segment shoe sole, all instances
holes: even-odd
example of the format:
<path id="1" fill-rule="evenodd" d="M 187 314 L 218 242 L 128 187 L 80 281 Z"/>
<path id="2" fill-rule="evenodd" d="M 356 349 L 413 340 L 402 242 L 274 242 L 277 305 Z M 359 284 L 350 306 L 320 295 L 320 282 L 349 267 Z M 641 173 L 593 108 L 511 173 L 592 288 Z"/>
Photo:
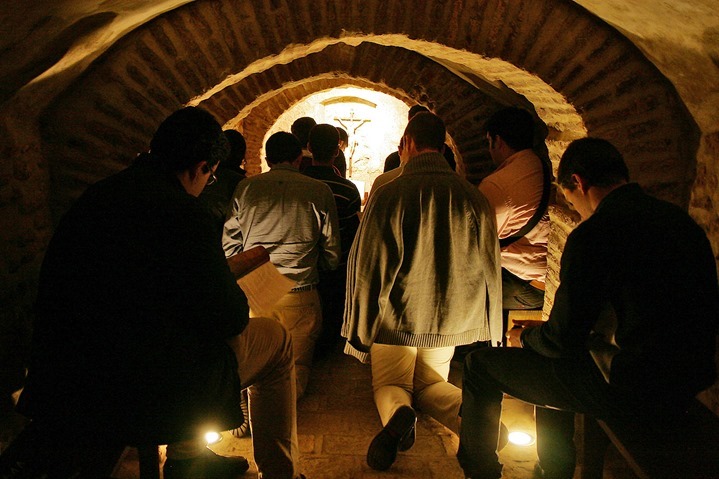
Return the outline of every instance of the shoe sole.
<path id="1" fill-rule="evenodd" d="M 415 442 L 416 438 L 416 425 L 411 427 L 409 431 L 401 438 L 398 444 L 398 452 L 404 452 L 412 448 Z"/>
<path id="2" fill-rule="evenodd" d="M 402 406 L 397 410 L 384 428 L 375 437 L 371 443 L 367 453 L 367 463 L 373 470 L 383 471 L 388 469 L 395 462 L 400 442 L 415 426 L 416 422 L 416 413 L 410 406 Z"/>

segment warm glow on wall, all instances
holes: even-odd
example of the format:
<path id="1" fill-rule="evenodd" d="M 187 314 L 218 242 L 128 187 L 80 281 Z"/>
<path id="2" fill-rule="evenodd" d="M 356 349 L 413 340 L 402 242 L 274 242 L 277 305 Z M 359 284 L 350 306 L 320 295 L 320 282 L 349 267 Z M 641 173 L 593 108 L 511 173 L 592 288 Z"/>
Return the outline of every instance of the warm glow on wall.
<path id="1" fill-rule="evenodd" d="M 292 124 L 298 117 L 307 116 L 314 118 L 317 123 L 327 123 L 344 128 L 348 132 L 349 144 L 344 152 L 347 160 L 348 177 L 357 182 L 364 182 L 365 188 L 368 192 L 375 177 L 382 173 L 385 157 L 396 149 L 407 122 L 407 112 L 409 107 L 403 102 L 392 96 L 371 90 L 352 87 L 341 87 L 311 95 L 282 114 L 266 135 L 265 140 L 272 134 L 278 131 L 289 131 Z M 264 151 L 261 152 L 263 172 L 268 169 L 264 159 Z"/>

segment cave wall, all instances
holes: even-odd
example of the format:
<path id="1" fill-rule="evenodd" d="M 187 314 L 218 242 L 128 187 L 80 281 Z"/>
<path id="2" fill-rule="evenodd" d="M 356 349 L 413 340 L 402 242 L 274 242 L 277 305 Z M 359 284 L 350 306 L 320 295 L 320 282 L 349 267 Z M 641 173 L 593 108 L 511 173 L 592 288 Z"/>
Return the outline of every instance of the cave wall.
<path id="1" fill-rule="evenodd" d="M 719 251 L 719 220 L 716 212 L 719 133 L 702 134 L 672 85 L 632 42 L 575 3 L 557 0 L 515 2 L 506 0 L 454 1 L 430 0 L 419 6 L 413 1 L 349 0 L 345 2 L 198 0 L 163 14 L 121 37 L 112 47 L 72 78 L 62 93 L 46 101 L 39 113 L 26 114 L 33 99 L 27 95 L 3 104 L 0 122 L 0 207 L 2 247 L 2 303 L 8 305 L 0 314 L 0 350 L 4 359 L 0 364 L 0 393 L 17 387 L 18 358 L 24 358 L 38 268 L 54 222 L 88 185 L 125 167 L 147 144 L 158 123 L 169 113 L 185 104 L 200 104 L 222 121 L 240 123 L 248 141 L 250 158 L 253 162 L 266 132 L 282 111 L 311 94 L 334 86 L 353 85 L 388 93 L 410 104 L 417 102 L 428 105 L 446 121 L 469 179 L 476 182 L 489 171 L 481 127 L 490 112 L 506 103 L 530 106 L 548 129 L 547 148 L 555 167 L 569 140 L 586 135 L 607 137 L 625 154 L 632 177 L 653 194 L 686 207 L 709 234 L 715 251 Z M 562 240 L 560 234 L 550 258 L 550 282 L 555 281 Z M 555 214 L 557 231 L 571 230 L 571 220 Z"/>

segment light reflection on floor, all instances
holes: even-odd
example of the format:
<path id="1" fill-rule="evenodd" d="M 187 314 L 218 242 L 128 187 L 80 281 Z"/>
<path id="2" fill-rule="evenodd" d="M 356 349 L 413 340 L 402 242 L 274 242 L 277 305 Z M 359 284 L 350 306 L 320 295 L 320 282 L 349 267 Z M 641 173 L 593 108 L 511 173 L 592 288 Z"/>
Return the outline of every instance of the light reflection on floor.
<path id="1" fill-rule="evenodd" d="M 455 457 L 459 439 L 446 428 L 424 414 L 419 415 L 417 430 L 417 442 L 411 450 L 399 454 L 396 462 L 387 472 L 372 471 L 365 463 L 366 448 L 381 427 L 372 396 L 370 368 L 338 351 L 314 367 L 306 395 L 298 404 L 298 427 L 302 472 L 310 479 L 392 479 L 413 478 L 436 479 L 460 479 L 464 477 Z M 508 444 L 500 453 L 500 461 L 504 464 L 503 479 L 532 479 L 537 456 L 535 445 L 523 447 Z M 223 432 L 223 440 L 212 447 L 221 455 L 243 455 L 250 459 L 251 469 L 242 478 L 257 479 L 257 470 L 253 460 L 251 438 L 237 439 Z M 507 396 L 503 403 L 503 420 L 510 428 L 520 424 L 525 429 L 533 432 L 533 407 Z M 118 479 L 135 479 L 139 477 L 136 455 L 131 449 L 112 476 Z M 609 458 L 603 479 L 625 479 L 633 477 L 622 464 L 617 471 Z"/>

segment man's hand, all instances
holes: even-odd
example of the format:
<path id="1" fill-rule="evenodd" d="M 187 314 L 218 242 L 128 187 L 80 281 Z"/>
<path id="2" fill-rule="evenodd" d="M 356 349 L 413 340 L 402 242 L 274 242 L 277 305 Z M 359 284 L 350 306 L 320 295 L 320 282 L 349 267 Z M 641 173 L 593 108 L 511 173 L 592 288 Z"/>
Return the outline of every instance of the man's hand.
<path id="1" fill-rule="evenodd" d="M 507 340 L 507 347 L 516 347 L 520 348 L 522 347 L 520 339 L 521 334 L 524 328 L 521 326 L 515 326 L 507 332 L 506 336 Z"/>
<path id="2" fill-rule="evenodd" d="M 266 249 L 262 246 L 256 246 L 252 248 L 227 258 L 228 265 L 235 278 L 238 279 L 253 271 L 265 263 L 270 262 L 270 256 Z"/>

